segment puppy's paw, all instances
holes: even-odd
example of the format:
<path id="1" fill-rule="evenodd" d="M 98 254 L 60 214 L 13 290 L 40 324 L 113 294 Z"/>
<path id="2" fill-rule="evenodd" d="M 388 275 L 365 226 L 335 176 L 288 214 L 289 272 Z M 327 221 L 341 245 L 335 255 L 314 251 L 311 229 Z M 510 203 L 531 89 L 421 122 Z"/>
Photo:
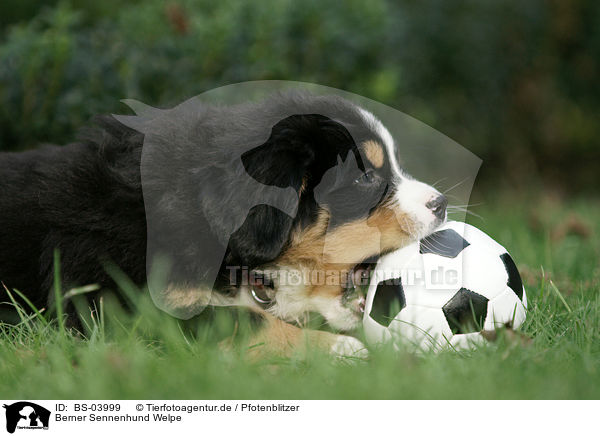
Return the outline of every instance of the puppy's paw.
<path id="1" fill-rule="evenodd" d="M 339 358 L 353 358 L 366 359 L 369 354 L 367 349 L 365 345 L 359 340 L 353 337 L 349 336 L 341 335 L 339 334 L 331 348 L 331 354 Z"/>

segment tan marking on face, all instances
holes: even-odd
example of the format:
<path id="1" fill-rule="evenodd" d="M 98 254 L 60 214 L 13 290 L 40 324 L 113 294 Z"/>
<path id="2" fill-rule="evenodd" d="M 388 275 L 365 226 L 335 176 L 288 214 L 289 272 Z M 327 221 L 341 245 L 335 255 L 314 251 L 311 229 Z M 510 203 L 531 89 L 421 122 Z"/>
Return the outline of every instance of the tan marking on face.
<path id="1" fill-rule="evenodd" d="M 383 147 L 377 141 L 370 140 L 363 143 L 363 149 L 364 153 L 368 160 L 372 163 L 375 168 L 380 168 L 383 166 L 385 157 Z"/>
<path id="2" fill-rule="evenodd" d="M 374 255 L 400 248 L 411 242 L 410 237 L 412 221 L 408 216 L 396 210 L 391 206 L 382 204 L 367 218 L 344 224 L 328 232 L 329 214 L 323 209 L 314 225 L 294 235 L 291 240 L 290 246 L 276 262 L 280 265 L 286 265 L 300 269 L 316 270 L 328 272 L 337 271 L 333 276 L 341 279 L 353 266 Z M 343 290 L 341 280 L 309 287 L 309 294 L 317 293 L 324 296 L 339 296 Z"/>

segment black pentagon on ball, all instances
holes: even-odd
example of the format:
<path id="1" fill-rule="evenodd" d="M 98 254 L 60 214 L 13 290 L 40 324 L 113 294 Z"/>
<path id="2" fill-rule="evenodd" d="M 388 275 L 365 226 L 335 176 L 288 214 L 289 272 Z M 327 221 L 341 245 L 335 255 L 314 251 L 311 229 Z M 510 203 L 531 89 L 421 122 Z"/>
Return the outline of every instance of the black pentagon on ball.
<path id="1" fill-rule="evenodd" d="M 371 310 L 369 314 L 375 321 L 383 326 L 388 327 L 397 314 L 406 306 L 406 299 L 401 281 L 401 277 L 382 281 L 378 283 L 373 300 Z"/>
<path id="2" fill-rule="evenodd" d="M 454 334 L 461 334 L 481 331 L 487 314 L 488 298 L 462 287 L 442 308 L 444 314 L 450 328 Z"/>
<path id="3" fill-rule="evenodd" d="M 523 296 L 523 286 L 521 278 L 515 263 L 511 257 L 507 252 L 499 256 L 503 262 L 508 275 L 508 279 L 507 284 L 515 293 L 522 302 Z"/>
<path id="4" fill-rule="evenodd" d="M 463 250 L 470 245 L 461 235 L 454 230 L 450 229 L 445 229 L 433 233 L 420 241 L 420 253 L 422 254 L 431 253 L 450 258 L 456 257 Z"/>

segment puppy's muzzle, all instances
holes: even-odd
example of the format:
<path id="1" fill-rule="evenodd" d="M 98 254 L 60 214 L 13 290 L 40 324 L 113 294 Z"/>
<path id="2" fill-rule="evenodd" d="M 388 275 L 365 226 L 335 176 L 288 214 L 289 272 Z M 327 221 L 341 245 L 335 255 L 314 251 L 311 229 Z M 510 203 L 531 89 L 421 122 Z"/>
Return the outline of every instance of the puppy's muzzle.
<path id="1" fill-rule="evenodd" d="M 440 195 L 429 201 L 425 206 L 432 211 L 433 215 L 437 218 L 441 220 L 445 220 L 448 201 L 444 195 L 440 194 Z"/>

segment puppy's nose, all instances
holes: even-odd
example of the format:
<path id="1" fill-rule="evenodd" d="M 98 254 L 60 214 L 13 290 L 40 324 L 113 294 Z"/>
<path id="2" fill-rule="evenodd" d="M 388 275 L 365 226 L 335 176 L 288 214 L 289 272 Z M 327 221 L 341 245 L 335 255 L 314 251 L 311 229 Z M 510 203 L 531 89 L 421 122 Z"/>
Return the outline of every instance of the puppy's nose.
<path id="1" fill-rule="evenodd" d="M 432 211 L 435 216 L 441 220 L 445 219 L 447 204 L 448 206 L 448 200 L 444 195 L 440 194 L 440 195 L 429 201 L 425 206 Z"/>

